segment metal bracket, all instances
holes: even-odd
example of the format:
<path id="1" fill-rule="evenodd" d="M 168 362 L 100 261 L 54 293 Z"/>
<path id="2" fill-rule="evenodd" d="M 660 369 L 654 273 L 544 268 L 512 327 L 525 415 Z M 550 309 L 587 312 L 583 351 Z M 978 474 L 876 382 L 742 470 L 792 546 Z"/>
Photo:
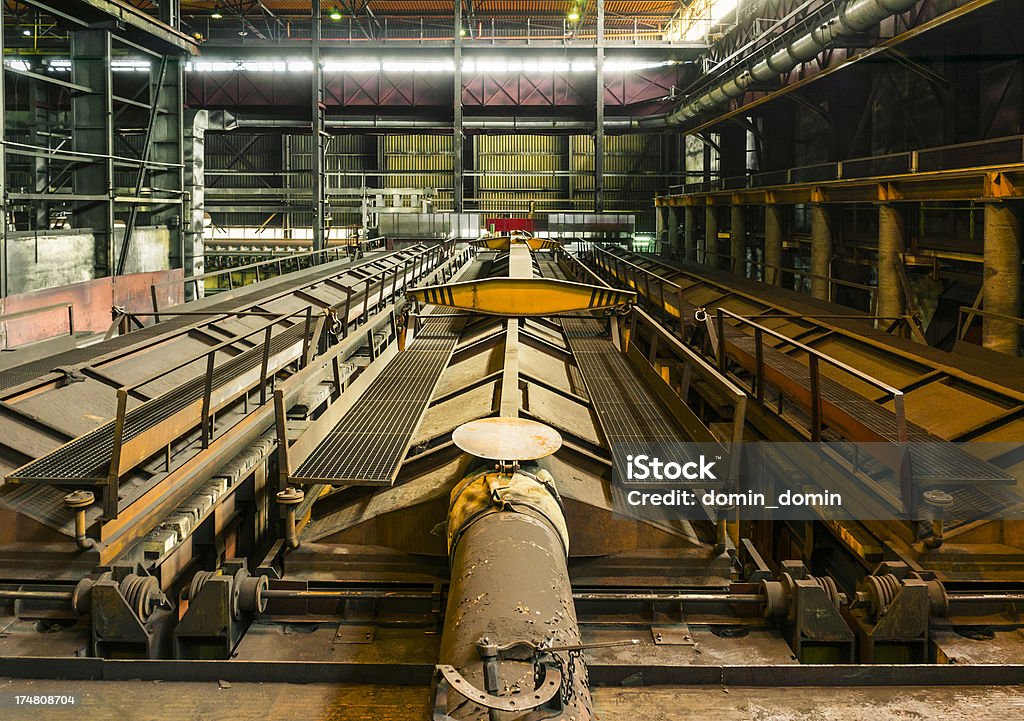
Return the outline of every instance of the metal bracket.
<path id="1" fill-rule="evenodd" d="M 530 711 L 546 704 L 559 694 L 562 684 L 562 672 L 555 667 L 540 663 L 539 668 L 543 673 L 532 693 L 528 692 L 509 696 L 500 696 L 488 693 L 476 687 L 463 677 L 455 667 L 448 665 L 436 665 L 437 679 L 433 717 L 434 721 L 448 721 L 452 718 L 447 713 L 447 690 L 451 689 L 464 698 L 486 708 L 504 712 Z"/>

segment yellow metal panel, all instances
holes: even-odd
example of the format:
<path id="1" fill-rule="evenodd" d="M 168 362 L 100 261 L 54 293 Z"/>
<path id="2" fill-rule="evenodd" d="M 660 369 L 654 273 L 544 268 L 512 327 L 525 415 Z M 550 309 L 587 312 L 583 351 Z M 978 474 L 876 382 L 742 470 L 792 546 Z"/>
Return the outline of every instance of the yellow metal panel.
<path id="1" fill-rule="evenodd" d="M 510 236 L 504 235 L 478 239 L 469 242 L 471 245 L 492 250 L 506 251 L 510 249 L 512 240 Z M 561 247 L 561 243 L 557 241 L 533 237 L 523 237 L 516 240 L 528 245 L 531 250 L 535 251 L 543 249 L 548 250 L 556 249 Z"/>
<path id="2" fill-rule="evenodd" d="M 490 315 L 516 317 L 553 315 L 578 311 L 623 307 L 634 302 L 637 296 L 633 292 L 546 278 L 493 278 L 481 280 L 420 288 L 408 292 L 407 296 L 423 303 Z"/>

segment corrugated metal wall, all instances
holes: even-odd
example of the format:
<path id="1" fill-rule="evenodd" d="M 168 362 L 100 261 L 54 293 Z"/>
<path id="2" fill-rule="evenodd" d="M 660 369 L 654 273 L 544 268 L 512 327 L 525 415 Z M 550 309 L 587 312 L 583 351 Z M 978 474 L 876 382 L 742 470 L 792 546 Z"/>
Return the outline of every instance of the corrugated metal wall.
<path id="1" fill-rule="evenodd" d="M 479 136 L 475 138 L 475 167 L 482 175 L 475 180 L 480 211 L 528 211 L 533 203 L 537 210 L 565 209 L 565 178 L 558 174 L 566 168 L 566 137 L 522 135 L 502 135 L 498 136 Z"/>
<path id="2" fill-rule="evenodd" d="M 401 135 L 383 136 L 383 172 L 398 174 L 385 177 L 385 185 L 389 188 L 405 188 L 436 189 L 435 206 L 442 210 L 450 210 L 452 202 L 452 177 L 453 159 L 451 149 L 451 138 L 447 136 L 431 135 Z"/>
<path id="3" fill-rule="evenodd" d="M 466 157 L 466 168 L 480 173 L 474 182 L 474 198 L 467 198 L 466 211 L 512 212 L 545 211 L 590 211 L 593 203 L 593 141 L 592 136 L 484 135 L 471 137 L 472 153 Z M 207 186 L 216 189 L 260 189 L 261 195 L 214 196 L 221 204 L 210 209 L 216 224 L 222 227 L 268 225 L 278 227 L 308 227 L 312 136 L 254 133 L 208 133 L 206 144 Z M 326 162 L 333 228 L 359 224 L 358 196 L 330 195 L 330 191 L 346 188 L 414 188 L 436 191 L 435 210 L 451 210 L 452 170 L 451 138 L 439 135 L 337 135 L 330 140 Z M 652 197 L 666 186 L 665 179 L 643 173 L 662 173 L 662 135 L 606 136 L 605 180 L 607 212 L 636 212 L 639 230 L 653 229 Z M 231 171 L 227 176 L 216 171 Z"/>

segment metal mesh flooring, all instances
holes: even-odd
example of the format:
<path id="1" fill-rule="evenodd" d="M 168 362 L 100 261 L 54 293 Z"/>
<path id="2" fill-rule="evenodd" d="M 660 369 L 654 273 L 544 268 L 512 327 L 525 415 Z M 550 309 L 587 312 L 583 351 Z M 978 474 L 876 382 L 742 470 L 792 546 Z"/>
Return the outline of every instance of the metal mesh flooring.
<path id="1" fill-rule="evenodd" d="M 112 458 L 114 442 L 114 421 L 109 421 L 89 433 L 79 437 L 9 474 L 8 479 L 24 482 L 105 481 Z M 128 441 L 173 415 L 203 397 L 205 386 L 205 375 L 199 375 L 171 391 L 128 411 L 125 416 L 124 441 Z M 263 357 L 263 348 L 260 344 L 222 363 L 213 370 L 213 389 L 219 388 L 260 365 Z M 281 352 L 302 339 L 305 329 L 304 323 L 298 323 L 270 338 L 271 356 Z"/>
<path id="2" fill-rule="evenodd" d="M 460 334 L 463 318 L 426 319 L 414 341 L 387 366 L 324 439 L 290 476 L 295 483 L 326 483 L 334 485 L 391 485 L 406 454 L 408 447 L 441 375 L 447 365 Z"/>
<path id="3" fill-rule="evenodd" d="M 684 442 L 688 439 L 673 417 L 637 374 L 625 355 L 615 348 L 605 332 L 604 323 L 596 318 L 563 318 L 562 324 L 565 335 L 587 387 L 596 414 L 609 444 L 626 443 Z"/>

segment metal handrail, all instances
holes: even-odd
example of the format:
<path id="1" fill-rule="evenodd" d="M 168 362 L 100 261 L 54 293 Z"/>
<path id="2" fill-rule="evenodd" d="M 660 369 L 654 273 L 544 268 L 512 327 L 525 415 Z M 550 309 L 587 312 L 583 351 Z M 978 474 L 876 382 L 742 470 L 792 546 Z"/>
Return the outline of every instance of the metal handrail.
<path id="1" fill-rule="evenodd" d="M 668 195 L 678 195 L 696 192 L 710 192 L 728 189 L 731 184 L 741 180 L 743 188 L 768 187 L 757 183 L 758 179 L 764 179 L 785 174 L 785 181 L 774 185 L 788 185 L 794 183 L 794 174 L 820 169 L 832 169 L 830 180 L 859 179 L 876 176 L 848 172 L 850 166 L 862 163 L 875 163 L 905 158 L 908 175 L 921 172 L 921 159 L 951 151 L 963 150 L 1016 142 L 1019 144 L 1019 153 L 1016 159 L 1011 160 L 1004 164 L 1018 164 L 1024 162 L 1024 135 L 1012 135 L 966 143 L 945 145 L 877 156 L 863 156 L 830 163 L 816 164 L 754 174 L 723 177 L 715 180 L 681 184 L 668 186 Z M 999 165 L 985 165 L 979 166 L 967 164 L 945 169 L 969 169 L 975 167 L 999 167 Z"/>
<path id="2" fill-rule="evenodd" d="M 957 339 L 963 341 L 971 326 L 978 317 L 985 318 L 991 318 L 1008 322 L 1024 327 L 1024 318 L 1013 316 L 979 308 L 968 306 L 960 306 L 958 310 L 957 331 Z"/>
<path id="3" fill-rule="evenodd" d="M 725 318 L 728 317 L 755 330 L 755 353 L 756 361 L 755 378 L 758 400 L 763 401 L 764 372 L 763 349 L 763 336 L 766 334 L 808 354 L 811 391 L 812 438 L 820 440 L 821 423 L 820 412 L 821 403 L 820 384 L 820 361 L 830 365 L 892 396 L 896 418 L 897 443 L 902 444 L 908 442 L 908 431 L 903 392 L 874 377 L 824 353 L 774 330 L 719 306 L 715 311 L 719 362 L 721 371 L 725 363 Z"/>
<path id="4" fill-rule="evenodd" d="M 0 322 L 4 322 L 59 309 L 66 309 L 68 318 L 68 335 L 73 336 L 75 332 L 74 315 L 74 303 L 69 301 L 67 302 L 57 303 L 48 305 L 0 315 Z"/>
<path id="5" fill-rule="evenodd" d="M 189 283 L 194 284 L 194 297 L 199 298 L 199 283 L 209 278 L 227 274 L 229 278 L 229 290 L 234 289 L 231 280 L 231 273 L 253 269 L 257 271 L 256 283 L 262 280 L 259 276 L 259 268 L 273 264 L 277 266 L 278 275 L 283 275 L 283 268 L 282 263 L 287 260 L 295 260 L 297 264 L 300 259 L 333 252 L 337 261 L 341 259 L 340 246 L 335 245 L 324 248 L 273 258 L 232 268 L 228 268 L 183 278 L 161 281 L 151 284 L 151 299 L 154 313 L 159 313 L 159 304 L 157 298 L 157 289 L 169 285 L 181 283 L 183 287 Z"/>

